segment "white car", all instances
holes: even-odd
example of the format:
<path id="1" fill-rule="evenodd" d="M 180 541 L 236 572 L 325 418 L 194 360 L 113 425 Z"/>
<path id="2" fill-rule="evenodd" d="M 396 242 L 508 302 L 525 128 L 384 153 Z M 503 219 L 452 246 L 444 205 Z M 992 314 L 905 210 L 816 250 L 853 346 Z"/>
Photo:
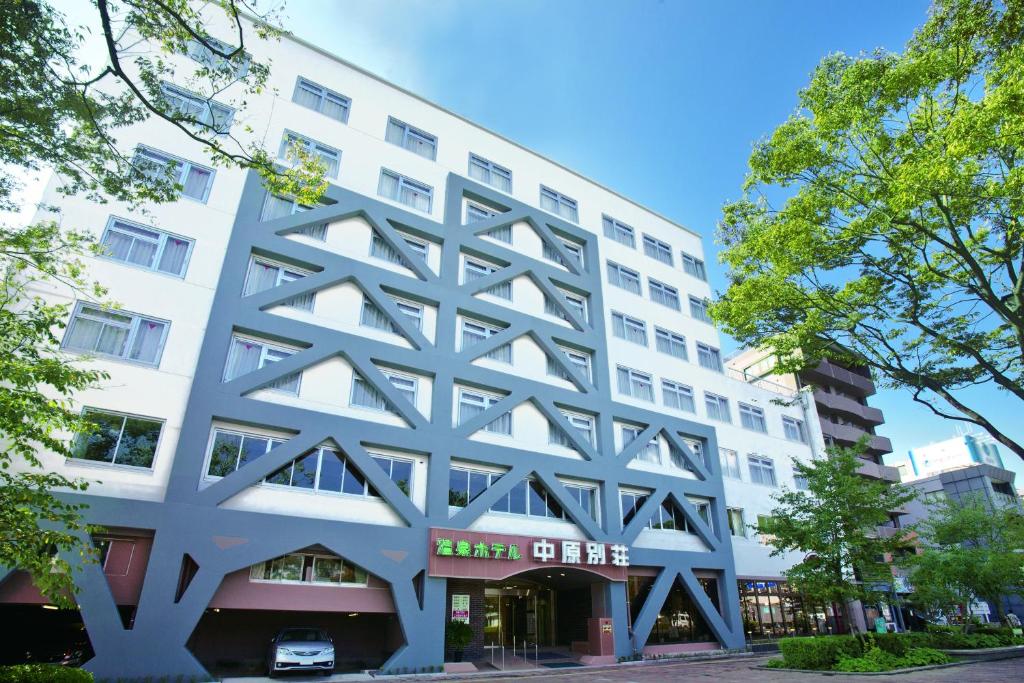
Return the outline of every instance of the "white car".
<path id="1" fill-rule="evenodd" d="M 323 629 L 312 627 L 284 628 L 271 640 L 268 657 L 268 672 L 271 677 L 285 671 L 319 671 L 326 675 L 333 671 L 335 663 L 335 654 L 333 640 Z"/>

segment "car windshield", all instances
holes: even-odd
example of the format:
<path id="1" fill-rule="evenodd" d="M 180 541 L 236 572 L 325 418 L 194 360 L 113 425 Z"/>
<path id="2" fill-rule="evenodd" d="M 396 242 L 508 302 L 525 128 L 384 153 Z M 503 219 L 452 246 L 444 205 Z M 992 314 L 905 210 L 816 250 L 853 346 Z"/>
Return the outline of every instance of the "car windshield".
<path id="1" fill-rule="evenodd" d="M 290 629 L 282 633 L 279 638 L 279 642 L 304 642 L 327 641 L 330 640 L 326 633 L 318 629 Z"/>

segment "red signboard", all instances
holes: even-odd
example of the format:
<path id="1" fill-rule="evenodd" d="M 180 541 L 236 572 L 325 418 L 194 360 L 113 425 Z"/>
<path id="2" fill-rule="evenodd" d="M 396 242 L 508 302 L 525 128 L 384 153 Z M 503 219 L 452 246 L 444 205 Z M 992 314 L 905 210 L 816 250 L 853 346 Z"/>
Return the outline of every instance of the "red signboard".
<path id="1" fill-rule="evenodd" d="M 589 572 L 613 581 L 626 581 L 628 568 L 628 548 L 622 545 L 546 537 L 531 537 L 472 531 L 432 528 L 430 532 L 428 571 L 430 576 L 453 578 L 502 579 L 531 570 L 559 568 L 570 568 Z"/>

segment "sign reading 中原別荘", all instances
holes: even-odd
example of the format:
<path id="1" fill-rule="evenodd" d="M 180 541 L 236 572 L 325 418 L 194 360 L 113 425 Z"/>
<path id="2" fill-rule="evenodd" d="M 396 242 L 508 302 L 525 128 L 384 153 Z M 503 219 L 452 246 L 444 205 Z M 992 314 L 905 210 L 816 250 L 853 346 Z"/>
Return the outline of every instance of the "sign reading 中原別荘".
<path id="1" fill-rule="evenodd" d="M 568 539 L 555 539 L 515 536 L 462 530 L 430 529 L 430 575 L 473 578 L 501 578 L 532 569 L 559 565 L 568 567 L 577 566 L 614 580 L 624 580 L 629 563 L 629 549 L 626 545 Z"/>

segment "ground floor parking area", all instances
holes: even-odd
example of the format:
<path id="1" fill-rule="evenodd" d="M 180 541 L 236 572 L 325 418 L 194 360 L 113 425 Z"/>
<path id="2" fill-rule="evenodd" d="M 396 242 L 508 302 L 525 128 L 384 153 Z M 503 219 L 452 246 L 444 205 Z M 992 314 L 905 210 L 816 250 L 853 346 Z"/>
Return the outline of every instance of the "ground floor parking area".
<path id="1" fill-rule="evenodd" d="M 914 673 L 884 676 L 809 674 L 767 670 L 755 668 L 767 661 L 769 657 L 736 657 L 716 660 L 672 663 L 658 663 L 597 668 L 590 667 L 547 673 L 533 671 L 514 676 L 493 675 L 453 676 L 387 677 L 382 680 L 470 680 L 497 683 L 515 681 L 549 681 L 553 683 L 621 683 L 705 681 L 709 683 L 823 683 L 994 683 L 1002 681 L 1024 680 L 1024 658 L 975 663 Z M 329 679 L 302 676 L 288 677 L 289 681 L 324 680 L 345 681 L 363 678 L 370 681 L 370 676 L 335 675 Z M 224 679 L 232 683 L 253 683 L 270 679 L 246 678 L 242 679 Z"/>

